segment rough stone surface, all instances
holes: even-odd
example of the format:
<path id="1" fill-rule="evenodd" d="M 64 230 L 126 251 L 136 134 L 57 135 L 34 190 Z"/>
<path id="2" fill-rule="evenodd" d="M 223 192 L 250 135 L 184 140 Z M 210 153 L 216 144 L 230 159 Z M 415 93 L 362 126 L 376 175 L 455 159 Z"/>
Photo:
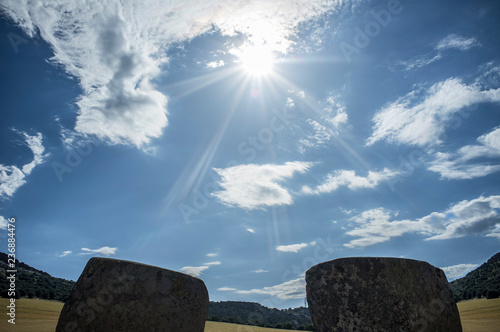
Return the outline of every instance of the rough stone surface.
<path id="1" fill-rule="evenodd" d="M 425 262 L 406 259 L 365 257 L 367 258 L 343 258 L 319 264 L 306 271 L 306 282 L 307 298 L 314 326 L 318 332 L 343 331 L 420 331 L 449 331 L 458 332 L 462 331 L 459 313 L 446 277 L 443 271 Z"/>
<path id="2" fill-rule="evenodd" d="M 69 299 L 64 305 L 57 325 L 56 332 L 82 331 L 110 331 L 119 332 L 130 331 L 203 332 L 208 313 L 209 299 L 206 287 L 202 280 L 180 273 L 157 267 L 127 261 L 105 258 L 91 258 L 75 285 Z"/>

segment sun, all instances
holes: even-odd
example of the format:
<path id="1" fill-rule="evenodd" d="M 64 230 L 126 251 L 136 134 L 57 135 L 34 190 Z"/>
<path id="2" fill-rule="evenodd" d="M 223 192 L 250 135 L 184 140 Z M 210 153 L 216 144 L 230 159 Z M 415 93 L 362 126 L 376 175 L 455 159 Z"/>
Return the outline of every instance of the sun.
<path id="1" fill-rule="evenodd" d="M 272 50 L 264 45 L 248 45 L 242 49 L 239 58 L 242 69 L 248 74 L 252 76 L 265 76 L 271 73 L 273 69 L 274 59 Z"/>

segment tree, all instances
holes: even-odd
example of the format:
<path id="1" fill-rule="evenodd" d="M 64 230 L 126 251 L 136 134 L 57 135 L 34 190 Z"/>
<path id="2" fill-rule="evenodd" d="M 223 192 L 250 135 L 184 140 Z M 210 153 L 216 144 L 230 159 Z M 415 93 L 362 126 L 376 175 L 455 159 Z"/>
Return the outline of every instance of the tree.
<path id="1" fill-rule="evenodd" d="M 494 299 L 500 297 L 500 292 L 496 290 L 489 290 L 487 294 L 487 299 Z"/>

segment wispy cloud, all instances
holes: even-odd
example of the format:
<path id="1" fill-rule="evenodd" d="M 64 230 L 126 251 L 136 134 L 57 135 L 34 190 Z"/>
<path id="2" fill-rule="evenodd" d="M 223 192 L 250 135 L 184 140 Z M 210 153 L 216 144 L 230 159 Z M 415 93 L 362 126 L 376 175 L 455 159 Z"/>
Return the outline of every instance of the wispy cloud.
<path id="1" fill-rule="evenodd" d="M 111 247 L 105 246 L 97 249 L 81 248 L 81 250 L 85 252 L 81 253 L 80 254 L 80 255 L 91 254 L 99 254 L 107 256 L 115 254 L 118 248 L 116 247 Z"/>
<path id="2" fill-rule="evenodd" d="M 445 273 L 448 279 L 451 280 L 461 277 L 472 270 L 478 266 L 477 264 L 457 264 L 459 265 L 455 265 L 441 268 Z"/>
<path id="3" fill-rule="evenodd" d="M 210 268 L 210 266 L 203 265 L 203 266 L 194 267 L 192 266 L 186 266 L 181 268 L 180 270 L 185 273 L 195 277 L 199 277 L 204 271 Z"/>
<path id="4" fill-rule="evenodd" d="M 482 235 L 492 237 L 500 236 L 500 196 L 481 197 L 469 201 L 465 200 L 454 205 L 444 212 L 434 212 L 417 220 L 391 220 L 398 215 L 381 208 L 366 211 L 350 219 L 357 226 L 345 234 L 358 238 L 344 245 L 348 247 L 364 247 L 384 242 L 407 233 L 414 233 L 428 236 L 426 240 L 439 240 L 463 237 L 473 235 Z"/>
<path id="5" fill-rule="evenodd" d="M 32 136 L 24 132 L 20 132 L 13 130 L 24 137 L 24 142 L 33 154 L 33 159 L 30 163 L 26 164 L 20 169 L 16 165 L 8 166 L 0 164 L 0 199 L 13 196 L 18 189 L 26 183 L 26 177 L 31 174 L 31 173 L 35 167 L 42 164 L 48 156 L 48 154 L 44 154 L 45 149 L 42 143 L 43 138 L 41 133 L 37 133 L 36 135 Z"/>
<path id="6" fill-rule="evenodd" d="M 7 229 L 8 223 L 7 219 L 2 216 L 0 216 L 0 229 Z"/>
<path id="7" fill-rule="evenodd" d="M 260 269 L 256 270 L 253 270 L 252 273 L 266 273 L 270 271 L 267 270 Z"/>
<path id="8" fill-rule="evenodd" d="M 464 51 L 468 50 L 474 47 L 480 46 L 480 44 L 475 37 L 468 38 L 455 34 L 451 34 L 446 37 L 438 42 L 435 47 L 433 51 L 427 54 L 417 56 L 409 60 L 404 61 L 400 61 L 395 64 L 395 67 L 407 71 L 418 69 L 426 66 L 432 63 L 444 58 L 443 51 L 453 49 Z"/>
<path id="9" fill-rule="evenodd" d="M 65 251 L 61 254 L 57 256 L 59 257 L 64 257 L 72 253 L 72 251 Z"/>
<path id="10" fill-rule="evenodd" d="M 212 68 L 213 69 L 215 68 L 224 66 L 225 64 L 223 60 L 218 60 L 220 61 L 212 61 L 206 64 L 207 69 L 208 68 Z"/>
<path id="11" fill-rule="evenodd" d="M 216 257 L 220 254 L 216 253 L 207 253 L 206 256 L 209 257 Z"/>
<path id="12" fill-rule="evenodd" d="M 204 264 L 201 266 L 186 266 L 181 268 L 180 270 L 185 273 L 195 277 L 197 277 L 201 276 L 203 272 L 209 269 L 210 267 L 215 266 L 221 265 L 221 261 L 214 261 L 212 262 L 208 262 Z M 215 257 L 213 256 L 208 256 L 211 257 Z M 207 254 L 207 256 L 209 255 L 211 254 Z"/>
<path id="13" fill-rule="evenodd" d="M 246 232 L 247 231 L 253 234 L 255 233 L 255 230 L 251 228 L 246 228 Z"/>
<path id="14" fill-rule="evenodd" d="M 127 144 L 142 147 L 161 135 L 167 124 L 167 97 L 155 87 L 152 81 L 160 72 L 162 64 L 168 61 L 165 52 L 171 44 L 189 40 L 216 27 L 219 33 L 230 36 L 238 32 L 246 35 L 254 42 L 264 42 L 275 50 L 286 52 L 292 43 L 291 38 L 298 24 L 318 16 L 335 6 L 337 2 L 322 0 L 311 1 L 301 0 L 290 0 L 285 4 L 272 1 L 228 1 L 218 0 L 203 2 L 193 0 L 164 2 L 159 0 L 127 1 L 112 0 L 98 3 L 87 1 L 48 0 L 35 2 L 6 0 L 2 2 L 2 11 L 34 38 L 38 33 L 52 48 L 54 55 L 51 60 L 65 69 L 67 73 L 78 80 L 83 91 L 77 103 L 79 110 L 75 126 L 76 131 L 85 135 L 93 135 L 111 144 Z"/>
<path id="15" fill-rule="evenodd" d="M 366 177 L 359 176 L 355 174 L 355 171 L 343 170 L 339 170 L 327 175 L 327 176 L 323 183 L 313 189 L 308 186 L 302 187 L 302 192 L 306 194 L 319 194 L 332 192 L 343 186 L 347 187 L 352 190 L 356 190 L 364 188 L 374 188 L 384 181 L 387 181 L 399 174 L 399 171 L 391 170 L 387 168 L 379 172 L 373 171 L 369 171 Z"/>
<path id="16" fill-rule="evenodd" d="M 417 97 L 421 91 L 413 91 L 386 106 L 376 113 L 372 121 L 374 122 L 373 131 L 366 144 L 371 145 L 380 140 L 385 140 L 392 143 L 422 146 L 428 146 L 440 144 L 442 135 L 445 131 L 446 124 L 452 119 L 454 114 L 466 107 L 483 102 L 500 102 L 500 89 L 482 90 L 480 86 L 475 84 L 468 85 L 456 78 L 451 78 L 435 84 L 426 91 L 423 100 Z"/>
<path id="17" fill-rule="evenodd" d="M 441 51 L 449 49 L 457 49 L 463 51 L 468 50 L 474 47 L 480 46 L 480 44 L 475 37 L 468 38 L 455 34 L 451 34 L 446 37 L 440 41 L 438 43 L 436 47 L 437 50 Z"/>
<path id="18" fill-rule="evenodd" d="M 221 287 L 216 290 L 221 291 L 234 291 L 238 290 L 236 288 L 226 287 Z"/>
<path id="19" fill-rule="evenodd" d="M 223 190 L 211 194 L 217 198 L 224 204 L 250 210 L 253 209 L 260 209 L 271 206 L 280 205 L 289 205 L 293 203 L 292 195 L 279 183 L 294 176 L 294 173 L 306 173 L 313 164 L 308 162 L 288 162 L 282 165 L 276 165 L 272 164 L 260 165 L 250 164 L 231 167 L 224 169 L 214 169 L 221 177 L 219 184 Z"/>
<path id="20" fill-rule="evenodd" d="M 461 148 L 454 153 L 437 153 L 435 160 L 430 163 L 429 170 L 439 173 L 443 179 L 472 179 L 489 175 L 500 171 L 500 162 L 498 159 L 500 156 L 500 126 L 490 132 L 481 136 L 477 139 L 478 145 L 467 145 Z"/>
<path id="21" fill-rule="evenodd" d="M 432 53 L 418 56 L 409 60 L 403 61 L 398 61 L 395 65 L 396 68 L 400 68 L 406 71 L 409 71 L 421 68 L 426 66 L 443 58 L 444 57 L 440 54 L 435 54 L 433 51 Z"/>
<path id="22" fill-rule="evenodd" d="M 278 246 L 277 245 L 276 250 L 283 252 L 289 252 L 298 253 L 300 250 L 309 246 L 309 244 L 305 243 L 298 243 L 300 244 L 282 245 Z"/>
<path id="23" fill-rule="evenodd" d="M 210 262 L 203 264 L 206 266 L 216 266 L 221 264 L 221 262 L 219 261 L 213 261 L 215 262 Z"/>
<path id="24" fill-rule="evenodd" d="M 301 299 L 305 297 L 305 279 L 301 277 L 297 279 L 291 280 L 274 286 L 264 287 L 260 289 L 244 290 L 236 290 L 235 292 L 239 294 L 257 294 L 273 296 L 278 298 L 282 300 Z"/>
<path id="25" fill-rule="evenodd" d="M 341 129 L 348 126 L 348 116 L 345 105 L 340 102 L 338 97 L 329 96 L 324 103 L 323 109 L 317 112 L 321 115 L 316 119 L 307 119 L 306 122 L 312 130 L 304 137 L 299 140 L 299 152 L 303 153 L 310 148 L 318 148 L 328 143 L 333 138 L 339 135 Z"/>

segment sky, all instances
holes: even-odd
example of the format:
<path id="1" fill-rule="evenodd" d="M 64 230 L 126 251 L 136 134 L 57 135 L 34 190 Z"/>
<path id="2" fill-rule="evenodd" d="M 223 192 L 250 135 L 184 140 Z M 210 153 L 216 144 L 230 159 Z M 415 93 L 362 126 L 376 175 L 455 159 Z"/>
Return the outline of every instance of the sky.
<path id="1" fill-rule="evenodd" d="M 89 257 L 98 256 L 136 261 L 190 274 L 204 280 L 212 301 L 249 301 L 280 309 L 305 305 L 305 271 L 316 264 L 338 258 L 364 256 L 397 257 L 422 260 L 444 270 L 449 280 L 463 276 L 500 250 L 500 20 L 500 5 L 492 1 L 377 0 L 179 1 L 1 0 L 0 39 L 0 141 L 0 247 L 7 253 L 7 219 L 16 219 L 16 258 L 60 278 L 77 280 Z"/>

